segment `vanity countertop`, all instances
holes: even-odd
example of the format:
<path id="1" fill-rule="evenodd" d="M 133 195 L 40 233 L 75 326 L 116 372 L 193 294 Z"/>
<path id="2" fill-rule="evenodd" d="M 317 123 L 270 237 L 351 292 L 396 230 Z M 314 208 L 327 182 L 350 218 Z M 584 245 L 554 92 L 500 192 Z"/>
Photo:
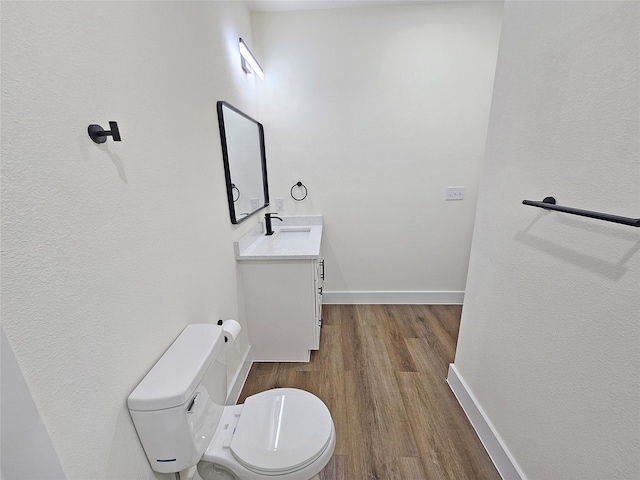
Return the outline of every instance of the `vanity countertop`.
<path id="1" fill-rule="evenodd" d="M 266 237 L 263 222 L 257 225 L 234 244 L 236 259 L 240 261 L 253 260 L 281 260 L 312 259 L 319 258 L 322 233 L 322 215 L 313 215 L 311 216 L 281 216 L 283 221 L 272 220 L 274 234 Z"/>

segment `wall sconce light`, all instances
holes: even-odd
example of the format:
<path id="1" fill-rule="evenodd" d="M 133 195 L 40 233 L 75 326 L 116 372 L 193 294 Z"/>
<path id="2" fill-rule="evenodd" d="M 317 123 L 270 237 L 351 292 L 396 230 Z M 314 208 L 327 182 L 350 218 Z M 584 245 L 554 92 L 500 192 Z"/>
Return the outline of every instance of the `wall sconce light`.
<path id="1" fill-rule="evenodd" d="M 262 68 L 259 64 L 256 59 L 247 46 L 243 41 L 242 38 L 239 38 L 239 46 L 241 57 L 241 64 L 244 71 L 249 75 L 252 71 L 262 80 L 264 80 L 264 76 Z"/>

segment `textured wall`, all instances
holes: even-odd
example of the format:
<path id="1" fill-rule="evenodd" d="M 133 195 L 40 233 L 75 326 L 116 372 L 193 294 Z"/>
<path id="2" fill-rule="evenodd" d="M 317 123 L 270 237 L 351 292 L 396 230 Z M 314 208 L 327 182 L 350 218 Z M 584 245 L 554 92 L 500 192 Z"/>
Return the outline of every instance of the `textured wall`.
<path id="1" fill-rule="evenodd" d="M 224 99 L 253 115 L 257 114 L 255 81 L 239 69 L 237 37 L 251 38 L 249 13 L 241 2 L 2 2 L 2 322 L 7 336 L 68 479 L 153 478 L 125 406 L 128 394 L 186 324 L 238 316 L 234 240 L 254 223 L 233 228 L 229 222 L 215 102 Z M 87 137 L 86 128 L 92 122 L 107 127 L 110 120 L 118 121 L 123 141 L 96 145 Z M 229 356 L 231 374 L 236 370 L 248 344 L 244 335 Z M 33 449 L 33 461 L 38 462 L 38 449 Z"/>
<path id="2" fill-rule="evenodd" d="M 268 73 L 259 88 L 260 116 L 265 121 L 269 161 L 271 198 L 285 197 L 286 213 L 320 213 L 324 215 L 323 247 L 327 264 L 326 291 L 464 291 L 477 191 L 483 156 L 502 11 L 502 2 L 452 2 L 443 4 L 252 14 L 257 52 Z M 466 199 L 461 202 L 444 202 L 446 186 L 466 185 Z M 300 179 L 309 189 L 308 198 L 299 204 L 291 200 L 290 187 Z"/>
<path id="3" fill-rule="evenodd" d="M 464 308 L 455 364 L 528 479 L 606 480 L 640 478 L 640 229 L 521 206 L 522 199 L 540 200 L 552 194 L 563 205 L 635 217 L 640 216 L 640 4 L 636 2 L 513 2 L 506 2 L 490 119 L 484 172 L 480 191 Z"/>

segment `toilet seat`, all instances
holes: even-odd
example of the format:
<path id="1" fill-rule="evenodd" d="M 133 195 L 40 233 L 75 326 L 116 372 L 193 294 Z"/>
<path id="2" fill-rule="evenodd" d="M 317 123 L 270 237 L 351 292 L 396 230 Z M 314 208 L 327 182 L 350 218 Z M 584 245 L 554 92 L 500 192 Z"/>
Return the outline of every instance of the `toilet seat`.
<path id="1" fill-rule="evenodd" d="M 246 468 L 254 472 L 265 475 L 286 474 L 303 468 L 313 462 L 322 455 L 331 442 L 333 428 L 333 424 L 329 410 L 320 399 L 306 391 L 288 388 L 280 388 L 260 393 L 247 398 L 231 441 L 230 448 L 233 457 Z"/>

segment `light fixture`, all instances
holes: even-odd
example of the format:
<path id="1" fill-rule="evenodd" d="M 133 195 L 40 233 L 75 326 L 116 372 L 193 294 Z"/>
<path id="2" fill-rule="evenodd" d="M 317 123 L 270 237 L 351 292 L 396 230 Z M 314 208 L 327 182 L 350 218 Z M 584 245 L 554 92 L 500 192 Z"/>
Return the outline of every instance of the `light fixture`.
<path id="1" fill-rule="evenodd" d="M 259 64 L 256 59 L 247 46 L 243 41 L 242 38 L 239 38 L 239 46 L 241 57 L 241 64 L 244 71 L 249 74 L 253 71 L 261 80 L 264 80 L 264 76 L 262 68 Z"/>

